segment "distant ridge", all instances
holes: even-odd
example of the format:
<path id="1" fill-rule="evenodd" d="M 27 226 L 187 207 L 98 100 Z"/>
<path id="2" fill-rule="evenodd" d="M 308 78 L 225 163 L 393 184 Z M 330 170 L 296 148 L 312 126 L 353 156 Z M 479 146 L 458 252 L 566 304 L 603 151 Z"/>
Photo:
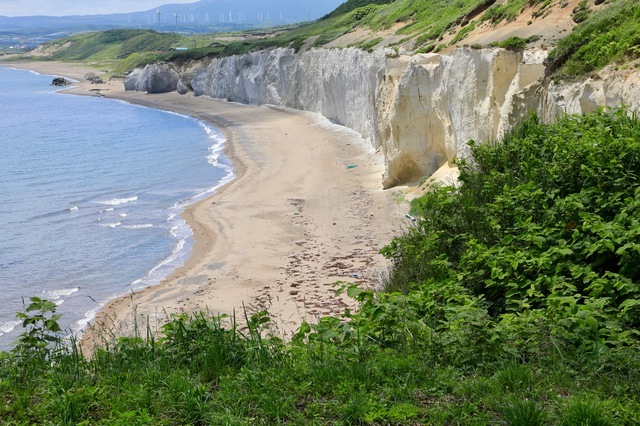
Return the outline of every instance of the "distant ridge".
<path id="1" fill-rule="evenodd" d="M 138 12 L 100 15 L 78 15 L 58 17 L 48 16 L 8 17 L 0 15 L 0 33 L 41 29 L 53 31 L 66 30 L 75 28 L 96 30 L 128 27 L 195 31 L 199 28 L 209 30 L 213 27 L 238 28 L 282 25 L 318 19 L 333 10 L 342 3 L 342 0 L 325 0 L 321 1 L 301 0 L 262 0 L 258 2 L 250 0 L 204 0 L 187 4 L 164 4 L 152 9 Z M 157 14 L 155 10 L 160 10 L 161 14 Z"/>

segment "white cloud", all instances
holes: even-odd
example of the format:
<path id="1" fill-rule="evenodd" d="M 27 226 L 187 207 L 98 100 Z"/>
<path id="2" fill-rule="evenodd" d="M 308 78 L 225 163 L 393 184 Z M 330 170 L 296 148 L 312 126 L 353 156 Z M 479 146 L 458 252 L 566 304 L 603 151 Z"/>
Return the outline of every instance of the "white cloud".
<path id="1" fill-rule="evenodd" d="M 103 14 L 140 11 L 151 9 L 169 3 L 193 3 L 197 0 L 172 0 L 168 1 L 158 0 L 81 0 L 0 0 L 0 15 L 7 16 L 30 16 L 37 15 L 60 16 L 74 15 Z"/>

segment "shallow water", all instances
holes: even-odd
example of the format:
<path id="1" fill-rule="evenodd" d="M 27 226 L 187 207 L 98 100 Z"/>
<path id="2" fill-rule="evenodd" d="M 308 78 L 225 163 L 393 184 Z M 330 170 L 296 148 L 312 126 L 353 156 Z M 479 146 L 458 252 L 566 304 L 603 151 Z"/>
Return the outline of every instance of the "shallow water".
<path id="1" fill-rule="evenodd" d="M 0 306 L 0 349 L 7 349 L 21 330 L 15 314 L 31 296 L 44 297 L 59 304 L 58 313 L 63 314 L 62 325 L 72 331 L 82 328 L 104 302 L 118 295 L 158 282 L 185 261 L 191 247 L 191 231 L 179 215 L 185 206 L 209 194 L 233 177 L 230 162 L 221 155 L 223 139 L 219 130 L 192 118 L 103 98 L 66 95 L 56 92 L 50 84 L 52 77 L 0 67 L 0 150 L 0 288 L 2 295 Z"/>

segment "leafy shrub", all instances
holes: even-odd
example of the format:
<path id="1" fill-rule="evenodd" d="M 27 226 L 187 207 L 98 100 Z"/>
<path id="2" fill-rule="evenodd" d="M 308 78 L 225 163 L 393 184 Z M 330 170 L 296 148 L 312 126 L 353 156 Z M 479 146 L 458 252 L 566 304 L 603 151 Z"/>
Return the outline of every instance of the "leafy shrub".
<path id="1" fill-rule="evenodd" d="M 403 281 L 389 283 L 393 288 L 414 288 L 423 294 L 429 286 L 443 286 L 471 298 L 466 302 L 484 309 L 495 324 L 495 333 L 510 333 L 521 327 L 557 347 L 574 348 L 627 344 L 635 341 L 635 330 L 640 324 L 640 221 L 640 159 L 637 154 L 640 147 L 640 124 L 635 116 L 629 117 L 624 110 L 613 110 L 582 117 L 565 116 L 553 125 L 540 124 L 534 116 L 501 141 L 482 145 L 472 143 L 473 161 L 460 163 L 462 187 L 441 187 L 412 203 L 413 213 L 422 219 L 407 234 L 397 238 L 382 252 L 394 262 L 391 278 Z M 531 346 L 526 341 L 510 346 L 541 350 L 546 344 L 538 340 Z"/>
<path id="2" fill-rule="evenodd" d="M 61 335 L 61 329 L 58 323 L 60 315 L 56 314 L 56 306 L 53 302 L 41 299 L 37 297 L 32 297 L 24 313 L 21 312 L 16 315 L 22 321 L 22 325 L 25 330 L 20 336 L 13 351 L 26 361 L 33 361 L 34 359 L 43 360 L 50 358 L 52 351 L 60 347 L 62 338 Z"/>
<path id="3" fill-rule="evenodd" d="M 572 18 L 575 23 L 580 23 L 586 21 L 588 17 L 591 12 L 588 4 L 586 0 L 582 0 L 573 10 L 573 14 Z"/>

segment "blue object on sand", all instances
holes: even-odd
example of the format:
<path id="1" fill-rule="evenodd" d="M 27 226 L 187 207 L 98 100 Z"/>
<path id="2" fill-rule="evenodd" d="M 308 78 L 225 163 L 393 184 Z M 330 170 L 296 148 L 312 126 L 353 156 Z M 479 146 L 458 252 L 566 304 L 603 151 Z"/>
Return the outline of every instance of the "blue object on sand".
<path id="1" fill-rule="evenodd" d="M 346 166 L 347 169 L 352 169 L 357 167 L 357 165 L 354 164 Z"/>

